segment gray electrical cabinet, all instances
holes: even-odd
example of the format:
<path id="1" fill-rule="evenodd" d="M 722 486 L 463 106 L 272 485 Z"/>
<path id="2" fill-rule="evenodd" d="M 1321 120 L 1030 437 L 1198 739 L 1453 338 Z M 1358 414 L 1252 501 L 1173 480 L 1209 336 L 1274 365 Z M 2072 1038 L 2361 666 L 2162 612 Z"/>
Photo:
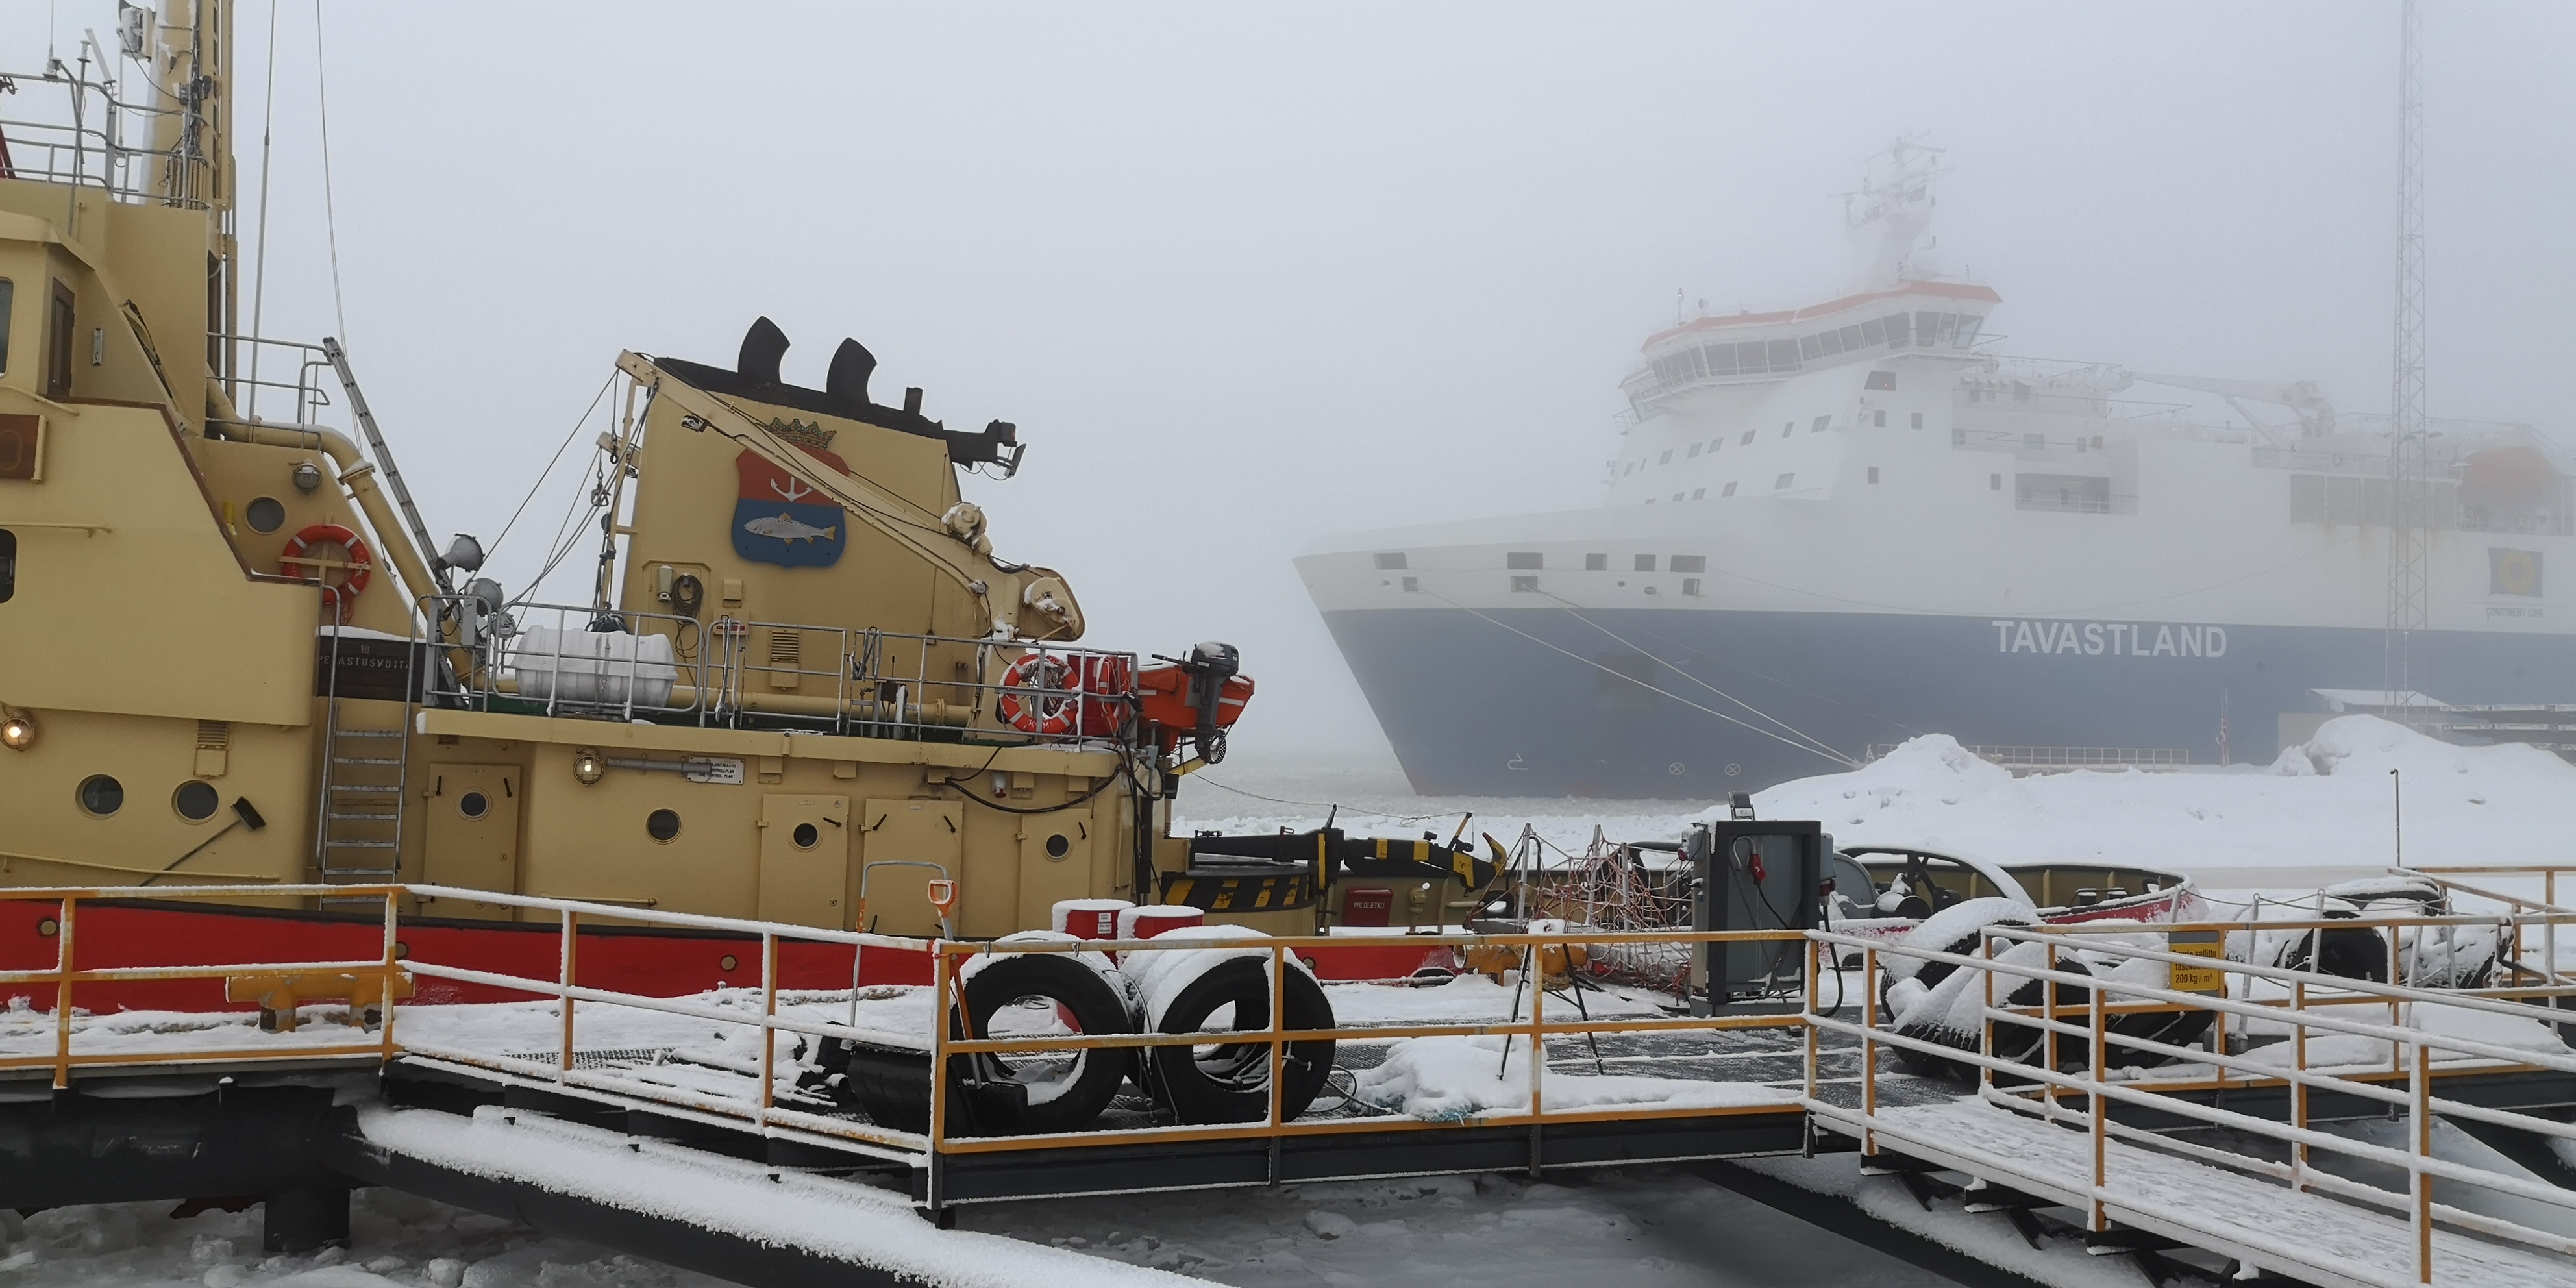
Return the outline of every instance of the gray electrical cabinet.
<path id="1" fill-rule="evenodd" d="M 1682 847 L 1695 875 L 1694 928 L 1700 930 L 1807 930 L 1816 926 L 1831 839 L 1816 821 L 1754 820 L 1748 805 L 1738 805 L 1735 818 L 1695 825 Z M 1704 944 L 1694 956 L 1693 1009 L 1697 1014 L 1759 1013 L 1802 1008 L 1807 945 L 1801 940 Z"/>

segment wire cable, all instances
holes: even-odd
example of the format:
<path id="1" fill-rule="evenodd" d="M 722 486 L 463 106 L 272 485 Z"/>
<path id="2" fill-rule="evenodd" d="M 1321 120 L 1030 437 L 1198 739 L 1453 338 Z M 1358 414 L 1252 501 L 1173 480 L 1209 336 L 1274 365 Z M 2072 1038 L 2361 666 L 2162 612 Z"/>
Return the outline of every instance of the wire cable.
<path id="1" fill-rule="evenodd" d="M 277 0 L 271 0 L 269 8 L 267 50 L 264 66 L 264 100 L 259 187 L 259 210 L 255 243 L 254 298 L 249 393 L 249 415 L 256 421 L 261 389 L 259 378 L 262 346 L 256 341 L 263 333 L 265 271 L 273 133 Z"/>
<path id="2" fill-rule="evenodd" d="M 350 339 L 345 317 L 340 264 L 337 252 L 336 219 L 333 191 L 327 108 L 327 88 L 322 19 L 322 0 L 314 0 L 318 113 L 326 215 L 326 227 L 338 339 L 345 349 Z"/>
<path id="3" fill-rule="evenodd" d="M 1654 662 L 1672 670 L 1719 697 L 1731 702 L 1824 754 L 1840 756 L 1830 745 L 1722 690 L 1686 670 L 1667 661 L 1584 615 L 1574 604 L 1552 593 L 1541 591 L 1543 597 L 1555 601 L 1569 615 Z"/>
<path id="4" fill-rule="evenodd" d="M 588 422 L 614 384 L 617 374 L 613 371 L 589 407 L 567 434 L 550 459 L 548 464 L 526 494 L 487 552 L 487 558 L 498 551 L 502 542 L 550 475 L 573 440 Z"/>

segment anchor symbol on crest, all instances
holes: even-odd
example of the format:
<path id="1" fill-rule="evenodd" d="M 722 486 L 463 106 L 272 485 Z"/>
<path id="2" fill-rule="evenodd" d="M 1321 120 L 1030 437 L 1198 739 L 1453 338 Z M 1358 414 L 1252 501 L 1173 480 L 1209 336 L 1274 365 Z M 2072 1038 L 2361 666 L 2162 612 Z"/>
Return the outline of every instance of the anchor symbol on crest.
<path id="1" fill-rule="evenodd" d="M 790 475 L 783 483 L 773 479 L 769 484 L 770 490 L 782 499 L 793 502 L 815 493 L 817 489 L 805 486 L 798 480 Z"/>

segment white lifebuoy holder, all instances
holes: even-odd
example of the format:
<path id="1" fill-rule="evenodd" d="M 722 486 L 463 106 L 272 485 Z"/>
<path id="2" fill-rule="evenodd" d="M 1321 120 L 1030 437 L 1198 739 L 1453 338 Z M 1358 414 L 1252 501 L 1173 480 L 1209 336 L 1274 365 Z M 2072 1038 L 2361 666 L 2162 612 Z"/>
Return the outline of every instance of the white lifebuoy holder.
<path id="1" fill-rule="evenodd" d="M 351 605 L 367 584 L 374 566 L 373 555 L 358 534 L 346 526 L 330 523 L 316 523 L 301 529 L 286 545 L 279 556 L 282 569 L 319 585 L 334 606 L 336 621 L 343 626 L 349 622 Z M 307 558 L 313 547 L 328 543 L 337 544 L 346 552 L 346 562 Z M 324 575 L 326 568 L 340 567 L 348 574 L 344 582 L 333 586 Z"/>

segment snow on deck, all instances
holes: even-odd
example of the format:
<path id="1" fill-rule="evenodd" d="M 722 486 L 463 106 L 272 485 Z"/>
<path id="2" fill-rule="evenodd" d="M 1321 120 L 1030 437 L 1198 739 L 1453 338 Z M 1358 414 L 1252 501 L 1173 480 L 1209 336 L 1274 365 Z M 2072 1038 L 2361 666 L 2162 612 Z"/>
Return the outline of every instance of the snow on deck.
<path id="1" fill-rule="evenodd" d="M 682 1221 L 773 1245 L 804 1248 L 946 1288 L 1114 1288 L 1191 1282 L 1183 1277 L 997 1235 L 934 1228 L 913 1212 L 908 1199 L 893 1192 L 626 1136 L 621 1133 L 487 1107 L 468 1120 L 444 1112 L 371 1106 L 359 1111 L 359 1128 L 371 1145 L 443 1168 L 580 1197 L 649 1216 Z"/>
<path id="2" fill-rule="evenodd" d="M 2416 1283 L 2417 1232 L 2411 1222 L 2241 1173 L 2111 1139 L 2106 1142 L 2110 1219 L 2177 1238 L 2311 1281 L 2390 1285 Z M 1948 1103 L 1881 1110 L 1876 1125 L 1881 1146 L 2079 1208 L 2090 1202 L 2093 1142 L 2090 1135 L 1966 1097 Z M 2568 1260 L 2537 1251 L 2478 1240 L 2437 1228 L 2434 1233 L 2434 1284 L 2473 1288 L 2563 1288 L 2571 1276 Z"/>

